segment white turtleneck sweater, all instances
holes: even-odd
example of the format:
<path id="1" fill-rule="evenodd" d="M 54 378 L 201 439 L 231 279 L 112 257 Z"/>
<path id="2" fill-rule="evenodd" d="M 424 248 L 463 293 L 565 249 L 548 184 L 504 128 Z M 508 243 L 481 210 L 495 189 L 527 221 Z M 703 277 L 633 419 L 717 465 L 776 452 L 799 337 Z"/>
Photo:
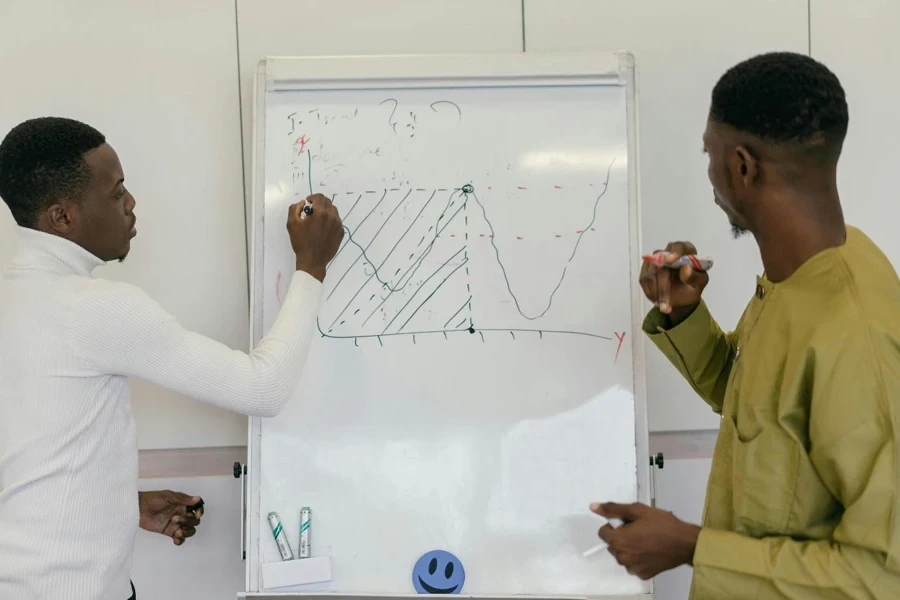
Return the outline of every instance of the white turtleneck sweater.
<path id="1" fill-rule="evenodd" d="M 270 332 L 249 355 L 183 329 L 171 316 L 134 285 L 92 278 L 91 272 L 103 262 L 76 244 L 62 238 L 21 228 L 18 256 L 0 279 L 0 600 L 126 600 L 132 594 L 129 581 L 134 539 L 139 522 L 136 437 L 126 378 L 130 375 L 236 412 L 265 417 L 276 415 L 292 394 L 308 352 L 323 289 L 317 280 L 302 271 L 294 274 L 279 315 Z"/>

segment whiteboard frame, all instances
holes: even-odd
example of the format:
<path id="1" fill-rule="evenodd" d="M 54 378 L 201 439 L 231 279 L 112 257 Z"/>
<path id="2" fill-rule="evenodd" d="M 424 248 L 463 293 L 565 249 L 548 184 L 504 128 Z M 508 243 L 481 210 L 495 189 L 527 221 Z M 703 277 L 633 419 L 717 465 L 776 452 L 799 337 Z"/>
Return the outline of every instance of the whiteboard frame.
<path id="1" fill-rule="evenodd" d="M 649 434 L 646 387 L 645 343 L 642 333 L 643 295 L 638 283 L 642 255 L 639 156 L 638 80 L 633 55 L 626 51 L 615 52 L 456 54 L 290 57 L 269 57 L 259 62 L 255 76 L 253 101 L 250 242 L 250 335 L 251 349 L 261 340 L 263 327 L 263 301 L 266 97 L 269 92 L 296 90 L 378 89 L 446 87 L 519 86 L 525 78 L 530 86 L 618 85 L 626 88 L 626 101 L 632 318 L 631 342 L 633 358 L 636 456 L 638 501 L 649 504 L 651 500 Z M 248 473 L 247 506 L 244 513 L 246 536 L 246 574 L 244 598 L 333 598 L 388 598 L 380 595 L 312 592 L 308 594 L 259 592 L 261 563 L 259 514 L 260 508 L 260 462 L 261 418 L 250 417 L 248 428 Z M 632 597 L 646 600 L 653 597 L 652 581 L 650 592 Z M 415 594 L 393 594 L 390 598 L 419 597 Z M 622 596 L 595 596 L 607 600 Z M 513 596 L 537 600 L 539 596 Z"/>

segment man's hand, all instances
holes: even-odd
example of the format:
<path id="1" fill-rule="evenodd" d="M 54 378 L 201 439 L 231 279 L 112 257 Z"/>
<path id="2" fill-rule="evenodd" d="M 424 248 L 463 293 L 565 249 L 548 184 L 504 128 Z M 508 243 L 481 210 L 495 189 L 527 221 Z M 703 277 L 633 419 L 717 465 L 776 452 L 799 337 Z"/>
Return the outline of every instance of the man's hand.
<path id="1" fill-rule="evenodd" d="M 344 235 L 344 228 L 337 209 L 327 197 L 321 194 L 317 194 L 306 197 L 305 202 L 295 203 L 289 207 L 287 227 L 291 242 L 296 258 L 296 269 L 308 273 L 320 281 L 324 280 L 327 266 L 336 254 Z M 304 210 L 307 204 L 311 205 L 312 213 L 307 215 Z"/>
<path id="2" fill-rule="evenodd" d="M 689 316 L 699 303 L 703 290 L 710 280 L 707 272 L 697 271 L 686 265 L 678 269 L 656 266 L 645 260 L 641 269 L 640 284 L 647 298 L 663 313 L 669 316 L 674 327 Z M 674 242 L 668 244 L 665 251 L 669 253 L 668 262 L 673 262 L 682 256 L 697 253 L 695 246 L 689 242 Z"/>
<path id="3" fill-rule="evenodd" d="M 192 497 L 182 493 L 166 490 L 160 491 L 139 492 L 140 526 L 144 530 L 165 535 L 173 539 L 174 544 L 179 546 L 183 544 L 186 539 L 193 536 L 203 514 L 203 508 L 198 509 L 196 513 L 188 508 L 202 501 L 199 496 Z"/>
<path id="4" fill-rule="evenodd" d="M 652 578 L 664 571 L 692 562 L 697 541 L 701 528 L 677 519 L 672 513 L 647 506 L 639 503 L 627 504 L 606 503 L 591 505 L 591 511 L 608 519 L 615 518 L 622 520 L 624 524 L 616 528 L 605 524 L 597 533 L 606 543 L 619 564 L 625 567 L 629 573 L 645 580 Z"/>

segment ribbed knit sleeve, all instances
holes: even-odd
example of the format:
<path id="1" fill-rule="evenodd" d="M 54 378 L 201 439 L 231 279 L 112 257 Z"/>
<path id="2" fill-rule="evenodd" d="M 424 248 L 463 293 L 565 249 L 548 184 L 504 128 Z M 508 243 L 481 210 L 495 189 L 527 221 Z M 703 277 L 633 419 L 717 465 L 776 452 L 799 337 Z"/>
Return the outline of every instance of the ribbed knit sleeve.
<path id="1" fill-rule="evenodd" d="M 104 280 L 90 280 L 83 293 L 74 294 L 66 324 L 74 351 L 88 371 L 136 377 L 187 396 L 250 416 L 269 417 L 277 415 L 292 395 L 308 354 L 322 297 L 322 284 L 306 272 L 298 271 L 294 274 L 277 318 L 270 331 L 250 353 L 234 350 L 217 341 L 186 330 L 169 314 L 137 287 L 129 284 Z"/>

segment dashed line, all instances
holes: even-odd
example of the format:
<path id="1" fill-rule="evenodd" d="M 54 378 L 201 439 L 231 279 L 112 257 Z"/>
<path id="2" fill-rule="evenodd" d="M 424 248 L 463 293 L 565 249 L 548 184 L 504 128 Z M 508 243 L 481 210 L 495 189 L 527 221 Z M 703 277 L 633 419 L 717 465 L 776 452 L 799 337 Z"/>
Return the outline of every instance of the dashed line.
<path id="1" fill-rule="evenodd" d="M 469 272 L 467 245 L 469 236 L 468 231 L 468 222 L 467 209 L 469 202 L 469 194 L 464 192 L 463 213 L 464 217 L 465 229 L 464 227 L 466 246 L 465 256 L 466 262 L 465 271 L 467 292 L 470 293 L 470 270 Z M 467 304 L 469 313 L 468 319 L 470 328 L 473 326 L 473 315 L 471 302 L 472 298 L 470 294 Z M 472 189 L 473 188 L 469 187 L 467 190 Z"/>

